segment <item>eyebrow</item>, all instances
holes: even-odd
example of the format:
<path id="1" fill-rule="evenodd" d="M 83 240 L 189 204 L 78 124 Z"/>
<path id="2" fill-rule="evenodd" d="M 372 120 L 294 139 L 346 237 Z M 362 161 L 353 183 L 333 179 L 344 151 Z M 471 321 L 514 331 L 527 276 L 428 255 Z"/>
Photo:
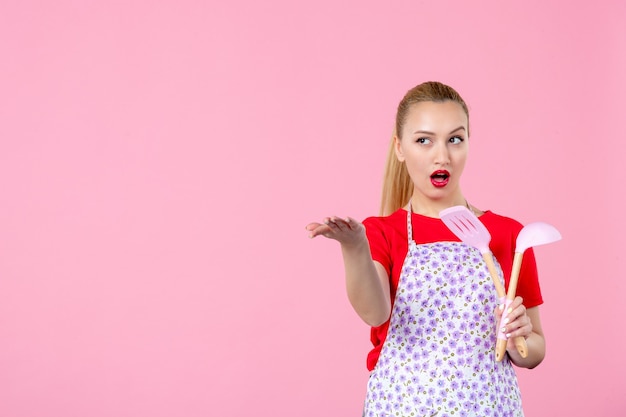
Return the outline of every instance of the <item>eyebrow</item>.
<path id="1" fill-rule="evenodd" d="M 420 134 L 435 135 L 435 133 L 433 132 L 421 130 L 419 130 L 412 133 L 415 134 Z M 450 134 L 452 134 L 460 130 L 466 130 L 464 126 L 460 126 L 449 133 Z"/>

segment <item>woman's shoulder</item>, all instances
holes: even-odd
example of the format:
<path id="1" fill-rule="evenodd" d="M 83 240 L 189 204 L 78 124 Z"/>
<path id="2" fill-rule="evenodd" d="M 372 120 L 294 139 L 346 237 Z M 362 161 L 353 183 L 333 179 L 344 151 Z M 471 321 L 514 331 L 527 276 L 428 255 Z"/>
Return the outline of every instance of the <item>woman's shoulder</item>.
<path id="1" fill-rule="evenodd" d="M 402 239 L 406 240 L 407 226 L 407 221 L 406 219 L 407 213 L 404 209 L 399 209 L 395 212 L 386 216 L 374 216 L 366 218 L 363 222 L 368 236 L 370 240 L 375 239 L 381 239 L 391 243 L 397 239 Z"/>
<path id="2" fill-rule="evenodd" d="M 394 228 L 399 224 L 406 224 L 406 211 L 403 209 L 399 209 L 388 216 L 371 216 L 366 218 L 363 223 L 366 227 L 387 228 Z"/>
<path id="3" fill-rule="evenodd" d="M 407 211 L 400 209 L 395 212 L 386 216 L 374 216 L 366 218 L 363 222 L 373 258 L 385 266 L 390 267 L 398 256 L 405 256 L 407 244 Z M 390 269 L 386 272 L 390 273 Z"/>

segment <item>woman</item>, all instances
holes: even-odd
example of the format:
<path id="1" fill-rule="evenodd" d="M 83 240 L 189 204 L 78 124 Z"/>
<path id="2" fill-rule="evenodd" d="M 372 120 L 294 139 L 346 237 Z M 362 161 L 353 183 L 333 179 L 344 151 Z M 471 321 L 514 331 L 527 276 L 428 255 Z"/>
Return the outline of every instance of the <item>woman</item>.
<path id="1" fill-rule="evenodd" d="M 542 301 L 532 249 L 525 253 L 517 290 L 518 295 L 508 310 L 503 312 L 486 266 L 477 250 L 460 242 L 439 219 L 440 210 L 463 204 L 476 214 L 493 235 L 490 246 L 497 261 L 502 280 L 508 285 L 517 235 L 523 226 L 519 222 L 470 205 L 460 189 L 460 180 L 469 150 L 469 115 L 467 105 L 454 89 L 438 82 L 428 82 L 417 86 L 407 93 L 398 106 L 395 130 L 387 162 L 380 217 L 367 218 L 362 224 L 350 218 L 328 217 L 321 223 L 312 223 L 307 226 L 311 238 L 321 235 L 340 242 L 344 261 L 348 297 L 357 314 L 372 327 L 371 338 L 374 347 L 368 356 L 367 365 L 371 371 L 363 416 L 523 416 L 521 397 L 512 364 L 526 368 L 536 367 L 545 357 L 545 345 L 538 308 Z M 507 338 L 507 356 L 501 363 L 495 360 L 494 349 L 498 330 Z M 529 354 L 523 359 L 516 350 L 513 339 L 518 336 L 525 337 Z M 503 328 L 495 327 L 504 313 Z"/>

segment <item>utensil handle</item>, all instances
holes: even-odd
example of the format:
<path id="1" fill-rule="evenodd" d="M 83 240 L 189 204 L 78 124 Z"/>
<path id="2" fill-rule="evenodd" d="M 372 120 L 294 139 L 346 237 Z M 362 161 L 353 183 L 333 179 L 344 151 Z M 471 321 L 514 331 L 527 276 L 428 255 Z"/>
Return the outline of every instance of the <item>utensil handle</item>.
<path id="1" fill-rule="evenodd" d="M 528 350 L 526 340 L 523 336 L 518 336 L 513 339 L 518 352 L 522 358 L 526 358 L 528 354 Z M 500 362 L 503 359 L 506 352 L 507 340 L 506 338 L 498 338 L 496 345 L 496 361 Z M 500 333 L 500 327 L 496 330 Z"/>
<path id="2" fill-rule="evenodd" d="M 525 338 L 521 336 L 518 336 L 513 339 L 518 352 L 522 358 L 526 358 L 528 354 L 527 344 Z M 496 345 L 496 361 L 499 362 L 503 359 L 506 352 L 507 339 L 498 338 Z M 500 329 L 497 330 L 500 331 Z"/>
<path id="3" fill-rule="evenodd" d="M 523 253 L 515 252 L 511 276 L 507 293 L 505 307 L 502 317 L 504 317 L 507 313 L 508 307 L 512 302 L 516 295 L 516 290 L 522 261 Z M 521 336 L 515 337 L 514 342 L 518 352 L 522 358 L 526 358 L 528 354 L 527 344 L 525 338 Z M 496 360 L 500 362 L 503 358 L 506 351 L 506 340 L 499 337 L 496 346 Z M 502 323 L 500 323 L 497 329 L 498 333 L 502 327 Z"/>
<path id="4" fill-rule="evenodd" d="M 517 349 L 517 350 L 522 358 L 526 358 L 528 354 L 528 352 L 526 340 L 523 336 L 516 336 L 514 340 L 515 345 Z"/>
<path id="5" fill-rule="evenodd" d="M 506 291 L 499 278 L 494 262 L 492 252 L 488 251 L 483 254 L 483 258 L 487 266 L 493 282 L 496 289 L 497 294 L 499 298 L 504 298 L 506 295 Z"/>
<path id="6" fill-rule="evenodd" d="M 515 298 L 517 285 L 522 262 L 523 252 L 516 252 L 514 257 L 513 268 L 509 285 L 507 296 L 508 299 L 512 300 Z M 527 344 L 525 338 L 521 336 L 517 336 L 514 340 L 517 349 L 522 358 L 526 358 L 528 354 Z"/>
<path id="7" fill-rule="evenodd" d="M 499 362 L 503 359 L 506 352 L 507 341 L 508 340 L 499 338 L 497 339 L 496 348 L 496 361 Z M 500 331 L 498 328 L 498 332 Z"/>
<path id="8" fill-rule="evenodd" d="M 494 262 L 492 253 L 488 251 L 483 254 L 483 258 L 486 263 L 494 284 L 498 296 L 503 304 L 505 303 L 506 295 L 506 291 L 499 278 Z M 524 337 L 515 337 L 515 344 L 518 351 L 524 359 L 527 355 L 528 351 L 526 341 Z M 506 351 L 506 346 L 507 344 L 506 339 L 498 339 L 496 346 L 496 359 L 498 362 L 502 360 Z"/>
<path id="9" fill-rule="evenodd" d="M 516 294 L 516 290 L 522 261 L 523 253 L 516 252 L 514 257 L 511 275 L 508 288 L 507 297 L 511 301 L 515 298 Z"/>
<path id="10" fill-rule="evenodd" d="M 512 301 L 505 297 L 499 299 L 504 308 L 503 307 L 502 315 L 499 321 L 496 329 L 497 339 L 495 353 L 495 357 L 497 362 L 502 361 L 506 353 L 506 349 L 508 340 L 505 335 L 501 330 L 503 326 L 503 319 L 508 315 L 507 311 L 512 303 Z"/>

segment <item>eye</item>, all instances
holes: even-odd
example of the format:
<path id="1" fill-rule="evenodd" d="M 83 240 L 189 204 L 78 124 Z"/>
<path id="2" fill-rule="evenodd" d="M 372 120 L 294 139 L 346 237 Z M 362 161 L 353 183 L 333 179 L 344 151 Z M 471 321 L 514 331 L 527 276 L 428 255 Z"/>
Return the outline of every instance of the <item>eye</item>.
<path id="1" fill-rule="evenodd" d="M 449 139 L 449 142 L 454 144 L 458 144 L 464 141 L 465 139 L 463 137 L 459 136 L 454 136 Z"/>
<path id="2" fill-rule="evenodd" d="M 422 137 L 417 139 L 416 138 L 416 143 L 423 144 L 427 144 L 431 142 L 432 141 L 428 138 L 426 137 Z"/>

